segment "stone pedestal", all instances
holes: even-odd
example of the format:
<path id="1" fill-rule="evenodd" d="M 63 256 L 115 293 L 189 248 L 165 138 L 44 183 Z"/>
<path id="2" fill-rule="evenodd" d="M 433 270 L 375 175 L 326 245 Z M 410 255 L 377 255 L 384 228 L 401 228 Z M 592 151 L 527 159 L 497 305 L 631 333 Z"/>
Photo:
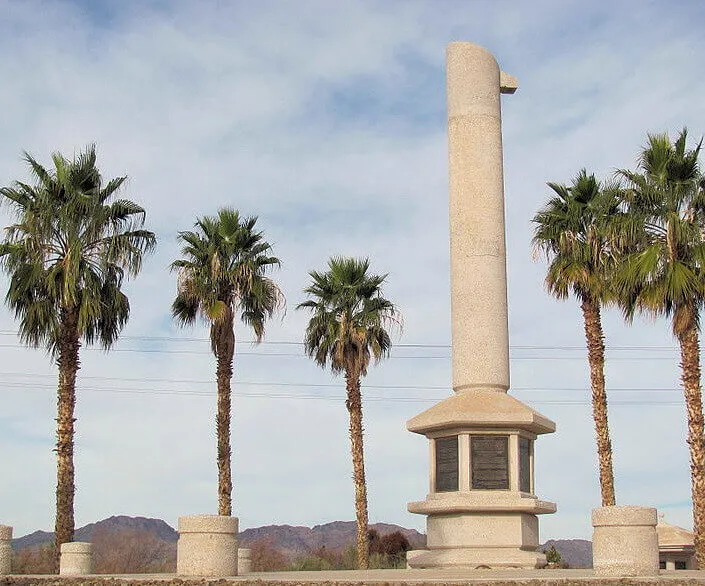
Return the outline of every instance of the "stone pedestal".
<path id="1" fill-rule="evenodd" d="M 592 513 L 593 535 L 593 565 L 596 576 L 626 577 L 631 576 L 656 576 L 659 571 L 659 557 L 658 540 L 656 531 L 657 517 L 656 508 L 629 506 L 611 506 L 594 509 Z"/>
<path id="2" fill-rule="evenodd" d="M 501 512 L 479 511 L 474 513 L 429 515 L 427 523 L 428 550 L 418 550 L 406 561 L 409 568 L 462 568 L 466 569 L 539 568 L 546 565 L 545 555 L 538 551 L 538 520 L 535 514 L 517 511 L 512 513 L 505 510 Z M 542 512 L 555 512 L 555 506 L 551 503 L 538 502 L 524 504 L 525 511 Z M 421 506 L 411 512 L 421 512 Z"/>
<path id="3" fill-rule="evenodd" d="M 410 568 L 537 568 L 546 565 L 545 555 L 538 551 L 538 515 L 556 512 L 556 504 L 538 499 L 534 494 L 533 444 L 538 434 L 549 433 L 555 429 L 552 422 L 504 392 L 474 390 L 456 394 L 407 422 L 408 430 L 426 435 L 430 441 L 430 491 L 424 501 L 408 503 L 409 512 L 427 515 L 427 550 L 406 558 Z"/>
<path id="4" fill-rule="evenodd" d="M 236 576 L 238 572 L 238 518 L 234 517 L 211 515 L 179 517 L 179 538 L 177 546 L 177 574 L 188 576 L 217 576 L 221 577 Z"/>
<path id="5" fill-rule="evenodd" d="M 239 575 L 252 572 L 251 550 L 247 548 L 238 548 L 238 566 L 237 570 Z"/>
<path id="6" fill-rule="evenodd" d="M 60 568 L 59 572 L 61 576 L 87 575 L 92 573 L 92 544 L 87 542 L 69 542 L 61 545 L 60 550 Z"/>
<path id="7" fill-rule="evenodd" d="M 11 573 L 12 550 L 11 546 L 12 532 L 12 527 L 4 525 L 0 525 L 0 575 L 6 575 Z"/>

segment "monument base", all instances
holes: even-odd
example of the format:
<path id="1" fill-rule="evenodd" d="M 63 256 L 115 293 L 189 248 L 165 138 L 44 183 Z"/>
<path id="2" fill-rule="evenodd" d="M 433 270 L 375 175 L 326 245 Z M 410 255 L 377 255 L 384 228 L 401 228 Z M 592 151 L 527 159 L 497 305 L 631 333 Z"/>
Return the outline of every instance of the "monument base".
<path id="1" fill-rule="evenodd" d="M 544 554 L 536 551 L 526 551 L 513 547 L 473 547 L 469 548 L 414 550 L 407 552 L 407 567 L 414 569 L 431 569 L 446 568 L 469 569 L 505 569 L 510 568 L 525 569 L 543 568 L 547 562 Z"/>
<path id="2" fill-rule="evenodd" d="M 480 510 L 476 512 L 447 512 L 443 514 L 429 514 L 427 518 L 427 538 L 428 550 L 418 550 L 407 557 L 408 566 L 412 568 L 464 568 L 468 569 L 483 568 L 540 568 L 546 566 L 546 558 L 538 549 L 539 543 L 537 515 L 525 512 Z M 409 509 L 413 511 L 423 508 L 423 503 L 411 503 Z M 547 509 L 554 510 L 551 503 L 544 503 Z"/>

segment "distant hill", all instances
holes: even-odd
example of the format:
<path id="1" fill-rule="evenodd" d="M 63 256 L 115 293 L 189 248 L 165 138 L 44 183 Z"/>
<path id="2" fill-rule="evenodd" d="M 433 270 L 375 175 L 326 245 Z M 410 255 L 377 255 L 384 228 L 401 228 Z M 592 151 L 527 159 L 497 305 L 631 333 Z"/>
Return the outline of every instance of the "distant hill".
<path id="1" fill-rule="evenodd" d="M 166 542 L 175 543 L 178 539 L 178 533 L 163 520 L 140 517 L 114 516 L 107 519 L 78 528 L 75 532 L 75 541 L 90 541 L 94 532 L 98 531 L 115 532 L 123 530 L 132 530 L 142 531 L 153 534 L 160 539 Z M 12 540 L 12 547 L 16 551 L 29 547 L 33 547 L 52 542 L 54 538 L 54 532 L 37 531 L 25 536 Z"/>
<path id="2" fill-rule="evenodd" d="M 592 568 L 592 542 L 587 540 L 577 539 L 571 539 L 567 540 L 549 540 L 544 544 L 540 546 L 541 552 L 553 545 L 561 555 L 563 561 L 571 568 Z"/>
<path id="3" fill-rule="evenodd" d="M 318 550 L 323 547 L 332 551 L 342 550 L 354 543 L 356 536 L 356 523 L 352 521 L 337 521 L 315 526 L 312 528 L 302 526 L 274 525 L 243 530 L 239 536 L 242 546 L 247 546 L 259 541 L 266 541 L 273 547 L 290 557 Z M 398 531 L 406 537 L 413 548 L 420 548 L 425 546 L 425 536 L 414 529 L 408 529 L 392 524 L 376 523 L 370 525 L 369 529 L 375 529 L 381 536 Z"/>
<path id="4" fill-rule="evenodd" d="M 240 543 L 244 546 L 263 540 L 289 557 L 314 551 L 324 547 L 331 551 L 341 550 L 355 542 L 356 522 L 336 521 L 311 528 L 303 526 L 275 525 L 243 530 L 239 535 Z M 162 520 L 140 517 L 114 516 L 107 519 L 78 528 L 75 533 L 75 541 L 90 541 L 95 531 L 114 533 L 126 530 L 139 531 L 152 534 L 164 542 L 175 543 L 178 539 L 178 532 Z M 425 536 L 417 531 L 391 524 L 377 523 L 369 526 L 381 535 L 399 531 L 406 536 L 412 546 L 416 548 L 425 546 Z M 30 547 L 36 547 L 54 540 L 54 532 L 37 531 L 11 541 L 15 552 Z"/>

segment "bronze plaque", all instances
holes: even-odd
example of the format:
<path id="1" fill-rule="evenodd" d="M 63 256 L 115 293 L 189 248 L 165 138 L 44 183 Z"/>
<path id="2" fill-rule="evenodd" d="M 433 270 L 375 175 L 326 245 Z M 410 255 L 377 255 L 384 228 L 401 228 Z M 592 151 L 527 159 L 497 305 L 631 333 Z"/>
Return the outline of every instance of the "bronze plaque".
<path id="1" fill-rule="evenodd" d="M 520 484 L 519 488 L 521 492 L 531 493 L 530 468 L 530 460 L 532 444 L 531 440 L 524 438 L 519 438 L 519 478 Z"/>
<path id="2" fill-rule="evenodd" d="M 458 436 L 449 436 L 435 439 L 435 492 L 458 491 Z"/>
<path id="3" fill-rule="evenodd" d="M 508 436 L 492 436 L 471 436 L 472 488 L 482 490 L 509 490 L 508 455 Z"/>

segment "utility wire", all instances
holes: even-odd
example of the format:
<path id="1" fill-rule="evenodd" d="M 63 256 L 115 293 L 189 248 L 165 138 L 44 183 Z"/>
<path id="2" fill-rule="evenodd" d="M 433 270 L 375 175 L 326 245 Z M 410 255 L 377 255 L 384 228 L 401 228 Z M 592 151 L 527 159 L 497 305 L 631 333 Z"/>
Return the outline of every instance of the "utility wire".
<path id="1" fill-rule="evenodd" d="M 111 348 L 109 352 L 124 353 L 189 355 L 212 355 L 211 351 L 184 350 L 146 349 L 124 348 Z M 510 356 L 510 361 L 527 360 L 585 361 L 588 356 Z M 305 353 L 265 352 L 239 351 L 234 355 L 239 356 L 272 357 L 283 357 L 308 358 Z M 618 356 L 608 358 L 607 361 L 634 361 L 673 360 L 674 356 Z M 451 355 L 396 355 L 392 354 L 386 359 L 429 360 L 449 360 Z M 24 349 L 26 346 L 19 344 L 0 344 L 0 348 Z M 102 348 L 86 347 L 81 350 L 106 352 Z"/>
<path id="2" fill-rule="evenodd" d="M 210 342 L 210 338 L 202 337 L 149 336 L 133 336 L 126 335 L 120 336 L 119 340 L 179 342 Z M 547 350 L 570 351 L 586 351 L 585 346 L 548 345 L 510 345 L 510 349 L 521 350 Z M 614 346 L 608 345 L 605 349 L 615 351 L 674 351 L 678 349 L 674 346 Z M 403 343 L 393 344 L 393 348 L 426 348 L 451 349 L 451 344 L 404 343 Z M 260 345 L 284 345 L 303 346 L 303 342 L 293 341 L 275 341 L 263 340 Z M 0 330 L 0 336 L 19 336 L 18 331 Z M 256 344 L 255 340 L 239 340 L 239 344 Z M 25 347 L 19 343 L 16 347 Z"/>
<path id="3" fill-rule="evenodd" d="M 216 393 L 212 391 L 185 389 L 150 389 L 127 387 L 98 387 L 79 384 L 78 389 L 83 392 L 147 395 L 174 395 L 184 397 L 215 397 Z M 289 399 L 342 401 L 345 397 L 341 394 L 325 395 L 279 392 L 267 393 L 238 390 L 234 393 L 235 397 L 276 399 Z M 395 403 L 433 403 L 444 397 L 409 397 L 366 395 L 365 401 Z M 650 400 L 639 399 L 610 401 L 611 406 L 635 406 L 658 405 L 669 406 L 684 405 L 680 396 L 678 400 Z M 339 390 L 342 385 L 322 384 L 273 383 L 240 381 L 236 383 L 236 387 L 259 386 L 297 386 L 301 388 L 312 387 L 333 387 Z M 591 405 L 589 400 L 581 399 L 548 399 L 532 401 L 532 404 L 543 405 Z M 8 390 L 28 390 L 39 391 L 47 389 L 27 382 L 5 382 L 2 387 Z M 516 387 L 513 391 L 564 391 L 569 389 L 542 389 L 527 387 Z M 409 387 L 397 386 L 369 385 L 364 390 L 393 388 L 411 390 Z M 652 392 L 667 392 L 674 393 L 674 389 L 646 389 Z M 625 392 L 639 392 L 645 389 L 629 389 L 619 389 Z M 425 387 L 428 389 L 450 391 L 445 387 Z M 585 391 L 588 389 L 574 388 L 573 391 Z M 35 375 L 45 377 L 50 375 Z"/>
<path id="4" fill-rule="evenodd" d="M 89 392 L 147 395 L 165 395 L 209 397 L 216 397 L 216 392 L 164 389 L 129 389 L 107 388 L 85 387 L 79 386 L 79 390 Z M 233 397 L 276 399 L 319 400 L 341 402 L 345 399 L 343 395 L 320 395 L 281 393 L 236 392 Z M 396 403 L 426 403 L 431 404 L 439 401 L 438 397 L 423 398 L 419 397 L 403 397 L 365 396 L 364 401 Z M 622 406 L 683 406 L 683 401 L 654 401 L 634 400 L 632 401 L 611 401 L 609 405 Z M 584 406 L 591 405 L 591 401 L 579 400 L 538 400 L 531 403 L 537 405 L 567 405 Z"/>
<path id="5" fill-rule="evenodd" d="M 180 379 L 158 378 L 141 378 L 94 376 L 81 376 L 77 384 L 81 387 L 81 381 L 86 380 L 130 382 L 155 382 L 181 384 L 216 384 L 216 379 Z M 233 386 L 295 387 L 328 388 L 341 388 L 341 384 L 329 383 L 309 383 L 262 381 L 250 381 L 233 379 Z M 450 391 L 452 386 L 402 385 L 379 385 L 363 383 L 363 389 L 405 390 Z M 509 390 L 519 392 L 591 392 L 590 387 L 532 387 L 512 386 Z M 608 392 L 679 392 L 679 388 L 665 388 L 608 387 Z M 55 379 L 57 374 L 45 374 L 9 372 L 0 373 L 0 377 L 43 378 Z M 37 386 L 30 382 L 21 382 L 12 381 L 5 383 L 9 386 L 27 388 Z"/>

